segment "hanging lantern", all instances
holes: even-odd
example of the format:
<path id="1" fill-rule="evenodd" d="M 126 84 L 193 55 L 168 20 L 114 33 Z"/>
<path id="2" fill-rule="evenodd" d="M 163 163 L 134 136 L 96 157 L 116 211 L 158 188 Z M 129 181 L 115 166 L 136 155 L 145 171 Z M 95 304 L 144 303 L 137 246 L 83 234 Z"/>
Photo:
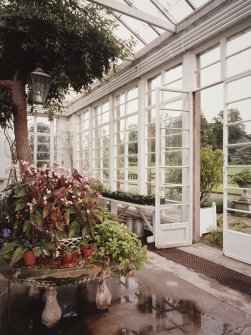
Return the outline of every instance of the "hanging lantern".
<path id="1" fill-rule="evenodd" d="M 32 98 L 34 104 L 42 104 L 46 101 L 49 91 L 51 83 L 51 79 L 49 75 L 44 72 L 40 66 L 38 66 L 30 75 L 31 79 L 30 82 Z"/>

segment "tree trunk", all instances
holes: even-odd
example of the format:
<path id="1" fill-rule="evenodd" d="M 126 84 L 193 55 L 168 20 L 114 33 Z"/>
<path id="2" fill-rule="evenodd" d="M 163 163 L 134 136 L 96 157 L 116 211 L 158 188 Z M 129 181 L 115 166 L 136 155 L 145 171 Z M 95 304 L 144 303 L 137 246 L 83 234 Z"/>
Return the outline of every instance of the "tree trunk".
<path id="1" fill-rule="evenodd" d="M 25 161 L 32 163 L 33 161 L 29 141 L 28 129 L 27 120 L 27 99 L 25 89 L 25 83 L 20 80 L 14 81 L 11 88 L 12 100 L 17 108 L 13 115 L 14 125 L 14 130 L 16 145 L 17 159 Z"/>

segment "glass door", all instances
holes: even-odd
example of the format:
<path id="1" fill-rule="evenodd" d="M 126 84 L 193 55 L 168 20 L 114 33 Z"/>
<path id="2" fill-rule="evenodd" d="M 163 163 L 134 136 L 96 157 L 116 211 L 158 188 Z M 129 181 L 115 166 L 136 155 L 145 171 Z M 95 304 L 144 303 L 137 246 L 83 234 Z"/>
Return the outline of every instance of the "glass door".
<path id="1" fill-rule="evenodd" d="M 156 91 L 156 187 L 155 206 L 156 210 L 155 215 L 155 244 L 157 248 L 169 247 L 187 245 L 192 243 L 192 149 L 192 122 L 190 106 L 191 106 L 191 94 L 182 90 L 177 90 L 165 88 L 158 88 Z"/>

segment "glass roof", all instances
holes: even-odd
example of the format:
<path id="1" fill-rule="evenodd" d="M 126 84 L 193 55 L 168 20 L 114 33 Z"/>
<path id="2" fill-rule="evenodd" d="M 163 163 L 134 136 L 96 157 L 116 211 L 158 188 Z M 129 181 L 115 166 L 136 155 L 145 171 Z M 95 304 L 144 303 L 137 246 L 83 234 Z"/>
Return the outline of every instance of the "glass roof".
<path id="1" fill-rule="evenodd" d="M 133 52 L 135 53 L 140 50 L 159 36 L 169 30 L 171 34 L 175 32 L 177 24 L 181 22 L 199 8 L 209 2 L 211 0 L 79 0 L 78 3 L 83 6 L 89 2 L 95 3 L 110 9 L 112 14 L 118 22 L 118 26 L 115 31 L 115 34 L 121 38 L 127 39 L 133 36 L 136 42 Z M 158 27 L 151 22 L 151 18 L 157 19 L 157 21 L 169 24 L 170 29 Z M 131 17 L 135 14 L 130 12 L 133 8 L 137 17 Z"/>

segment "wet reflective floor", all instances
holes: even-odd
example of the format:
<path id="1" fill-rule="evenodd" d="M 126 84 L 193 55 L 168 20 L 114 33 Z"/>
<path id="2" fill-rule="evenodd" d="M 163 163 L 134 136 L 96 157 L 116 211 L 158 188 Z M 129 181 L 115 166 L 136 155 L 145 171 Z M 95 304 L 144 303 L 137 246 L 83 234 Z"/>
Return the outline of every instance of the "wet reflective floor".
<path id="1" fill-rule="evenodd" d="M 44 306 L 43 297 L 36 302 L 28 297 L 27 289 L 21 285 L 12 285 L 10 310 L 8 315 L 7 293 L 2 293 L 0 299 L 0 335 L 47 335 L 71 335 L 134 335 L 138 334 L 145 335 L 159 334 L 178 335 L 184 334 L 191 335 L 204 334 L 208 335 L 233 334 L 239 334 L 250 335 L 251 316 L 226 303 L 225 303 L 204 291 L 192 285 L 155 265 L 148 263 L 144 269 L 135 274 L 133 278 L 116 277 L 109 280 L 107 284 L 112 294 L 112 304 L 109 310 L 101 311 L 96 309 L 95 300 L 97 282 L 90 282 L 83 286 L 58 287 L 58 301 L 63 311 L 63 316 L 56 326 L 49 329 L 41 324 L 41 314 Z"/>

